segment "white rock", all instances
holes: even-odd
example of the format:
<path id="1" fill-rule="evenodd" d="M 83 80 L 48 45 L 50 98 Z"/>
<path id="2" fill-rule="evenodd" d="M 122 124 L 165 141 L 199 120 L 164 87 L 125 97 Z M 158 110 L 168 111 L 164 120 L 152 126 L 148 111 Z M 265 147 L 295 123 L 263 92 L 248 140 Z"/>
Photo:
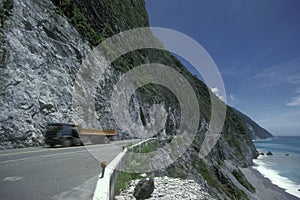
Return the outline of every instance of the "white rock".
<path id="1" fill-rule="evenodd" d="M 188 180 L 176 178 L 164 177 L 155 177 L 154 179 L 155 189 L 153 193 L 151 198 L 148 199 L 151 200 L 162 200 L 169 199 L 184 200 L 188 199 L 193 200 L 198 200 L 203 199 L 214 200 L 214 199 L 211 195 L 204 191 L 203 190 L 200 185 L 199 185 L 193 180 Z M 135 199 L 132 194 L 134 187 L 131 185 L 136 185 L 139 180 L 134 180 L 129 183 L 130 187 L 126 190 L 122 191 L 118 197 L 116 198 L 120 199 L 122 198 L 125 199 Z"/>

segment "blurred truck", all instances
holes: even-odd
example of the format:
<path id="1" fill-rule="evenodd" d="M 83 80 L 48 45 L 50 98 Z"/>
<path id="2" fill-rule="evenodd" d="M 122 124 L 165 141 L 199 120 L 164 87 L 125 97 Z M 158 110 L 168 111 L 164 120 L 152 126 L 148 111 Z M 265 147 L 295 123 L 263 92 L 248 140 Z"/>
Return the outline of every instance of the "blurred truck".
<path id="1" fill-rule="evenodd" d="M 108 143 L 111 138 L 116 135 L 116 131 L 114 130 L 108 130 L 90 129 L 84 128 L 83 129 L 81 125 L 62 123 L 49 123 L 47 126 L 45 134 L 45 144 L 50 145 L 52 148 L 56 145 L 61 145 L 66 147 L 79 145 Z"/>

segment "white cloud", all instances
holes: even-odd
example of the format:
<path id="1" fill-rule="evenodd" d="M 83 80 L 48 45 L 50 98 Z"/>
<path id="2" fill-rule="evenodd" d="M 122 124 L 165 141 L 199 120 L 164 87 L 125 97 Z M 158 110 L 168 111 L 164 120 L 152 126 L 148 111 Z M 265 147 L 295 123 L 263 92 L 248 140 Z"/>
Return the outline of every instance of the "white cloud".
<path id="1" fill-rule="evenodd" d="M 299 122 L 300 114 L 300 110 L 294 110 L 286 113 L 282 112 L 277 113 L 279 114 L 270 115 L 264 119 L 258 120 L 256 122 L 268 130 L 273 134 L 278 135 L 295 135 L 299 136 L 299 130 L 300 126 Z"/>
<path id="2" fill-rule="evenodd" d="M 258 86 L 263 87 L 272 87 L 276 85 L 283 84 L 283 83 L 296 84 L 300 83 L 300 79 L 298 75 L 299 73 L 300 57 L 296 58 L 296 59 L 285 62 L 280 63 L 273 66 L 269 66 L 248 79 L 251 81 L 260 81 L 260 84 L 257 84 Z M 294 75 L 297 74 L 297 76 Z"/>
<path id="3" fill-rule="evenodd" d="M 292 76 L 288 78 L 288 82 L 294 84 L 300 83 L 300 77 L 298 76 Z"/>
<path id="4" fill-rule="evenodd" d="M 235 96 L 231 94 L 230 96 L 229 96 L 231 101 L 234 101 L 235 100 Z"/>
<path id="5" fill-rule="evenodd" d="M 211 91 L 215 94 L 217 94 L 219 91 L 220 90 L 216 87 L 212 88 L 211 87 Z"/>
<path id="6" fill-rule="evenodd" d="M 299 125 L 300 110 L 295 110 L 293 111 L 288 113 L 284 113 L 276 115 L 271 116 L 266 119 L 259 120 L 255 121 L 264 127 L 269 128 L 273 127 L 271 128 L 277 127 L 275 128 L 282 127 L 280 128 L 291 127 L 299 127 L 300 123 Z"/>
<path id="7" fill-rule="evenodd" d="M 287 106 L 300 106 L 300 95 L 299 95 L 295 97 L 294 96 L 291 102 L 286 103 Z"/>
<path id="8" fill-rule="evenodd" d="M 295 91 L 295 93 L 300 93 L 300 88 L 297 88 Z"/>
<path id="9" fill-rule="evenodd" d="M 214 87 L 210 88 L 213 93 L 221 100 L 225 102 L 225 98 L 222 94 L 221 96 L 219 89 L 217 87 Z"/>

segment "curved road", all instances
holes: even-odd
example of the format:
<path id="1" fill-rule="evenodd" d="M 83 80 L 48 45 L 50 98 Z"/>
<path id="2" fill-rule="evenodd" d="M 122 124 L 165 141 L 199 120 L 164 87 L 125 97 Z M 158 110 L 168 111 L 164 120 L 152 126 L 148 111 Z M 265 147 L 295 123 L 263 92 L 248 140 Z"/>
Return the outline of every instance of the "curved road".
<path id="1" fill-rule="evenodd" d="M 64 148 L 30 148 L 7 150 L 0 151 L 0 180 L 1 184 L 0 191 L 0 197 L 4 200 L 16 200 L 20 199 L 24 200 L 47 199 L 91 199 L 97 182 L 97 178 L 100 172 L 100 162 L 93 157 L 90 152 L 97 155 L 97 157 L 109 163 L 117 155 L 122 151 L 122 146 L 134 141 L 132 140 L 128 141 L 115 141 L 109 144 L 92 145 L 88 147 L 89 151 L 84 146 Z"/>

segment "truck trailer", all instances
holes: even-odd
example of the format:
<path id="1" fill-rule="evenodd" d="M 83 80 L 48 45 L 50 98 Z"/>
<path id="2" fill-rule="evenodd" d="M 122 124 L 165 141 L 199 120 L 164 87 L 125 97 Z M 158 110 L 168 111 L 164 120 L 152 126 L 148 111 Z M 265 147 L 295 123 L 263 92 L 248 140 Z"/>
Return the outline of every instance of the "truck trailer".
<path id="1" fill-rule="evenodd" d="M 52 148 L 56 145 L 61 145 L 66 147 L 71 146 L 91 144 L 93 144 L 108 143 L 111 138 L 116 135 L 116 131 L 114 130 L 104 130 L 84 128 L 80 125 L 64 123 L 49 123 L 47 126 L 45 134 L 45 144 L 50 145 Z"/>

